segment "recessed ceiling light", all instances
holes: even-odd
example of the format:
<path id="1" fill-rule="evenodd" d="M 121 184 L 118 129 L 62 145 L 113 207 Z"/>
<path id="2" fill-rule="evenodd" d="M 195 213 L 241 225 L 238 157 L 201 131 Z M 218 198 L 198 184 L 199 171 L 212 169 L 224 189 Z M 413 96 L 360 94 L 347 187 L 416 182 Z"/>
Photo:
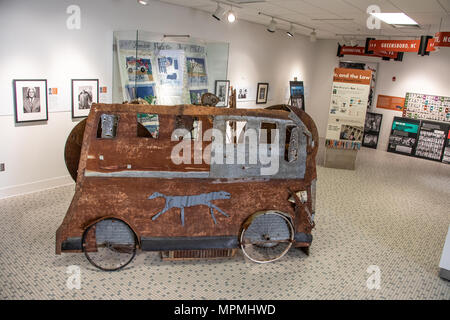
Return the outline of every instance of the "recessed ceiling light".
<path id="1" fill-rule="evenodd" d="M 404 13 L 369 13 L 373 16 L 379 19 L 388 24 L 403 25 L 418 25 L 418 23 Z"/>
<path id="2" fill-rule="evenodd" d="M 272 33 L 274 33 L 276 29 L 277 22 L 276 22 L 273 17 L 270 23 L 267 28 L 267 32 L 268 31 Z"/>
<path id="3" fill-rule="evenodd" d="M 137 2 L 143 5 L 147 5 L 148 3 L 148 1 L 146 0 L 138 0 Z"/>

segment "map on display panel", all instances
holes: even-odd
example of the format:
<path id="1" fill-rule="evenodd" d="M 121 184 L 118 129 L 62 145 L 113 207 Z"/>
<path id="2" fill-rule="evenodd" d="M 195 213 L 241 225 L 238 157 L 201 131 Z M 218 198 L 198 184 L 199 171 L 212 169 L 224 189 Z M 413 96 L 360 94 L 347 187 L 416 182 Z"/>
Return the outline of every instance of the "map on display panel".
<path id="1" fill-rule="evenodd" d="M 406 93 L 405 104 L 403 110 L 403 117 L 421 120 L 429 120 L 450 122 L 450 97 L 447 97 L 430 95 L 414 93 Z"/>

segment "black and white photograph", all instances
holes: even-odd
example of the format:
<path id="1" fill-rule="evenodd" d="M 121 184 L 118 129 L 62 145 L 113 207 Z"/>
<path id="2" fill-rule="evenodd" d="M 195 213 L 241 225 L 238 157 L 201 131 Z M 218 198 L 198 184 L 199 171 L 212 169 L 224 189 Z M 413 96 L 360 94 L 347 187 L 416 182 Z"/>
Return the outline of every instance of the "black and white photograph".
<path id="1" fill-rule="evenodd" d="M 72 79 L 72 117 L 74 118 L 87 117 L 93 103 L 99 103 L 99 79 Z"/>
<path id="2" fill-rule="evenodd" d="M 369 148 L 376 149 L 378 144 L 378 138 L 380 133 L 382 120 L 383 115 L 381 114 L 371 112 L 367 112 L 365 121 L 364 130 L 364 135 L 362 145 Z"/>
<path id="3" fill-rule="evenodd" d="M 247 100 L 249 99 L 248 95 L 249 93 L 249 89 L 245 87 L 241 88 L 238 88 L 237 91 L 237 100 Z"/>
<path id="4" fill-rule="evenodd" d="M 216 80 L 215 85 L 215 94 L 219 99 L 219 101 L 216 106 L 219 107 L 228 107 L 229 93 L 230 80 Z"/>
<path id="5" fill-rule="evenodd" d="M 40 80 L 14 80 L 13 82 L 15 99 L 15 119 L 17 123 L 21 122 L 38 121 L 43 121 L 48 120 L 47 86 L 47 80 L 44 79 Z"/>
<path id="6" fill-rule="evenodd" d="M 383 115 L 377 113 L 367 112 L 366 115 L 364 131 L 367 132 L 380 132 L 381 124 Z"/>
<path id="7" fill-rule="evenodd" d="M 257 86 L 257 91 L 256 104 L 263 104 L 267 103 L 268 97 L 269 84 L 267 83 L 258 83 Z"/>

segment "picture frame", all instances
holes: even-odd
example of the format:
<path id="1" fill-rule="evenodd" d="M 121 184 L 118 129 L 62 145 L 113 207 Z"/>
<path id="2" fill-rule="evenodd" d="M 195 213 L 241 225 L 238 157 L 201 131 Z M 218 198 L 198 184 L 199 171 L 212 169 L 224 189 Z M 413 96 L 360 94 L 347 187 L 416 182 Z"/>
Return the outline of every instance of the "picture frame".
<path id="1" fill-rule="evenodd" d="M 93 103 L 99 103 L 99 79 L 71 79 L 72 105 L 72 118 L 80 118 L 87 117 L 89 113 L 91 107 Z"/>
<path id="2" fill-rule="evenodd" d="M 14 99 L 15 119 L 16 123 L 43 121 L 48 121 L 48 107 L 47 84 L 47 79 L 14 79 L 13 82 Z"/>
<path id="3" fill-rule="evenodd" d="M 304 86 L 303 81 L 291 81 L 289 82 L 290 86 L 290 101 L 292 106 L 297 107 L 305 111 L 304 90 Z"/>
<path id="4" fill-rule="evenodd" d="M 228 80 L 216 80 L 215 83 L 215 95 L 219 98 L 219 102 L 216 105 L 216 107 L 228 107 L 229 101 L 229 93 L 230 81 Z"/>
<path id="5" fill-rule="evenodd" d="M 257 89 L 256 104 L 265 104 L 267 103 L 268 97 L 269 83 L 258 83 L 257 85 Z"/>
<path id="6" fill-rule="evenodd" d="M 381 130 L 381 126 L 383 115 L 378 113 L 367 112 L 365 121 L 364 130 L 364 134 L 362 144 L 362 146 L 369 148 L 376 149 L 378 144 L 379 136 Z"/>

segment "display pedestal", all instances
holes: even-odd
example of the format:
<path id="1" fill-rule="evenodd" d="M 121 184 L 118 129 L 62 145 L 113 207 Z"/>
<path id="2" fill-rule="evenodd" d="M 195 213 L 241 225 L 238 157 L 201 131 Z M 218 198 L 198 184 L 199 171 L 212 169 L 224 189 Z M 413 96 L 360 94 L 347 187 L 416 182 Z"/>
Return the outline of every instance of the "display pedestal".
<path id="1" fill-rule="evenodd" d="M 326 147 L 325 150 L 324 165 L 325 167 L 341 169 L 355 170 L 355 164 L 356 160 L 357 150 L 345 149 L 339 149 Z"/>
<path id="2" fill-rule="evenodd" d="M 447 235 L 442 254 L 439 266 L 440 267 L 440 271 L 439 273 L 440 277 L 450 281 L 450 227 L 449 227 Z"/>

